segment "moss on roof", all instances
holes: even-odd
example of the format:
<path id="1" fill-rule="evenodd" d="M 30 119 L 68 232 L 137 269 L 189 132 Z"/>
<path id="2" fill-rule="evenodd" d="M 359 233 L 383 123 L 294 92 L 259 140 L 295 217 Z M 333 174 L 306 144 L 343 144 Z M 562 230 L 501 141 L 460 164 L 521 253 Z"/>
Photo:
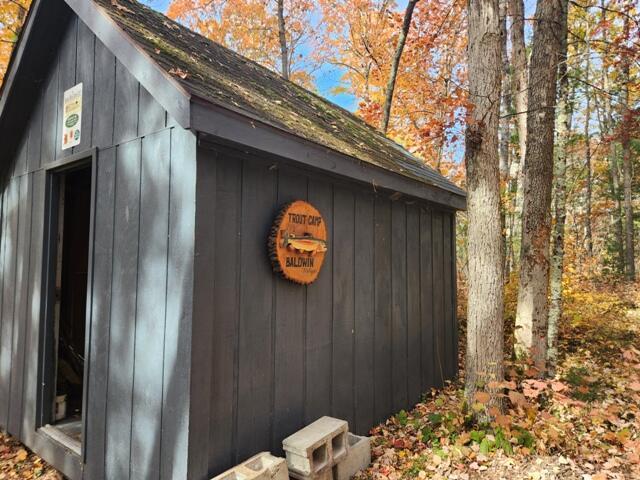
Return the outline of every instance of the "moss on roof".
<path id="1" fill-rule="evenodd" d="M 178 81 L 193 95 L 219 106 L 230 108 L 249 115 L 302 138 L 363 161 L 463 196 L 464 191 L 353 114 L 242 56 L 200 35 L 133 0 L 95 0 L 129 36 L 145 50 L 147 54 Z"/>

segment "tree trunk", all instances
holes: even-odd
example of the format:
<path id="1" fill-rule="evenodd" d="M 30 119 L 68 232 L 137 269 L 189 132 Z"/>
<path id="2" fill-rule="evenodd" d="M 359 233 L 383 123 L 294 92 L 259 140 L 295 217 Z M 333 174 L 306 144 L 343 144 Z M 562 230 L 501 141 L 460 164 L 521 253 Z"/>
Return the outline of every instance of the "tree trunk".
<path id="1" fill-rule="evenodd" d="M 410 0 L 407 5 L 404 16 L 402 28 L 399 36 L 398 41 L 392 62 L 385 95 L 385 102 L 383 108 L 383 118 L 381 127 L 382 131 L 386 134 L 388 127 L 397 76 L 400 62 L 408 34 L 410 29 L 414 8 L 419 0 Z"/>
<path id="2" fill-rule="evenodd" d="M 625 227 L 625 274 L 628 281 L 635 281 L 635 262 L 633 206 L 632 199 L 632 167 L 630 143 L 628 132 L 622 142 L 623 154 L 624 188 L 624 205 Z"/>
<path id="3" fill-rule="evenodd" d="M 286 28 L 284 14 L 284 0 L 277 0 L 278 31 L 281 54 L 281 66 L 282 70 L 281 73 L 282 77 L 288 80 L 290 76 L 289 56 L 289 52 L 286 37 Z"/>
<path id="4" fill-rule="evenodd" d="M 622 275 L 624 271 L 625 260 L 624 255 L 624 246 L 622 222 L 622 205 L 620 195 L 620 180 L 617 156 L 615 142 L 611 142 L 608 154 L 610 191 L 613 200 L 615 204 L 615 208 L 612 214 L 613 231 L 615 236 L 616 260 L 615 264 L 617 273 Z M 611 98 L 609 94 L 609 66 L 604 60 L 605 51 L 602 62 L 603 66 L 602 71 L 602 87 L 605 93 L 604 98 L 604 127 L 603 136 L 608 136 L 611 132 L 613 124 Z M 605 7 L 605 0 L 601 0 L 602 22 L 605 25 L 607 21 L 607 11 Z M 608 45 L 608 29 L 603 27 L 602 32 L 603 45 Z"/>
<path id="5" fill-rule="evenodd" d="M 624 84 L 623 91 L 622 142 L 623 166 L 624 190 L 625 243 L 625 274 L 628 281 L 635 281 L 634 227 L 632 195 L 632 181 L 633 177 L 631 153 L 629 127 L 625 124 L 630 121 L 629 94 L 630 73 L 629 56 L 627 53 L 624 60 L 622 76 Z M 629 16 L 627 15 L 624 22 L 624 31 L 625 39 L 628 43 L 629 37 Z"/>
<path id="6" fill-rule="evenodd" d="M 500 171 L 502 195 L 501 210 L 501 223 L 503 235 L 504 248 L 505 282 L 510 271 L 509 255 L 511 239 L 511 232 L 507 230 L 507 220 L 509 205 L 509 201 L 508 197 L 509 189 L 510 151 L 509 145 L 510 141 L 510 120 L 509 115 L 511 107 L 511 99 L 510 90 L 506 87 L 509 83 L 509 75 L 510 67 L 507 49 L 507 27 L 506 23 L 507 13 L 507 0 L 500 0 L 501 55 L 502 61 L 502 81 L 501 104 L 501 114 L 499 132 L 499 154 L 500 158 L 499 167 Z"/>
<path id="7" fill-rule="evenodd" d="M 566 218 L 566 177 L 568 144 L 571 134 L 573 110 L 573 98 L 574 92 L 569 90 L 567 71 L 566 41 L 562 48 L 564 55 L 558 69 L 559 84 L 558 107 L 558 112 L 556 128 L 557 134 L 557 142 L 554 184 L 555 221 L 552 238 L 552 253 L 550 269 L 550 297 L 549 320 L 547 336 L 547 365 L 549 374 L 554 376 L 557 363 L 557 340 L 559 323 L 562 317 L 563 309 L 562 283 L 563 277 L 564 245 Z"/>
<path id="8" fill-rule="evenodd" d="M 587 254 L 590 259 L 593 255 L 593 243 L 591 218 L 592 214 L 592 165 L 590 135 L 591 107 L 591 98 L 589 84 L 589 79 L 591 62 L 590 57 L 591 52 L 589 39 L 590 31 L 588 25 L 585 33 L 586 43 L 585 94 L 586 103 L 585 108 L 585 121 L 584 125 L 585 147 L 586 190 L 586 202 L 585 235 Z"/>
<path id="9" fill-rule="evenodd" d="M 511 29 L 511 64 L 512 70 L 511 85 L 512 95 L 516 116 L 518 139 L 518 158 L 513 160 L 514 166 L 512 175 L 515 179 L 513 206 L 515 219 L 514 226 L 514 237 L 519 239 L 521 231 L 522 203 L 523 187 L 523 168 L 526 151 L 527 127 L 528 63 L 526 49 L 524 29 L 525 25 L 523 0 L 508 0 L 509 14 L 512 20 Z"/>
<path id="10" fill-rule="evenodd" d="M 520 282 L 516 319 L 516 354 L 521 358 L 530 359 L 541 374 L 545 372 L 547 341 L 549 269 L 550 215 L 553 169 L 554 126 L 558 64 L 564 56 L 562 52 L 567 30 L 566 16 L 567 0 L 548 0 L 537 3 L 530 72 L 529 91 L 528 104 L 537 110 L 527 117 L 527 143 L 524 169 L 524 190 Z"/>
<path id="11" fill-rule="evenodd" d="M 499 0 L 470 0 L 468 10 L 468 46 L 469 98 L 472 106 L 467 123 L 465 140 L 468 195 L 468 292 L 466 378 L 465 394 L 469 403 L 475 403 L 474 395 L 478 388 L 483 388 L 491 381 L 501 381 L 503 377 L 503 266 L 500 212 L 500 187 L 498 135 L 501 85 L 501 47 L 499 9 Z M 492 395 L 491 404 L 499 405 L 497 392 L 488 390 Z"/>

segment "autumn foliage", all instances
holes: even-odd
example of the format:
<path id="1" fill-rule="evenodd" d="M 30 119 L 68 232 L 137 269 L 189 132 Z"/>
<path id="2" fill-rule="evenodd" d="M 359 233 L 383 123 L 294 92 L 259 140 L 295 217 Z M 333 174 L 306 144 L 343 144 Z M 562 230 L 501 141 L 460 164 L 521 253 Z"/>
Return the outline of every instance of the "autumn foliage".
<path id="1" fill-rule="evenodd" d="M 2 0 L 0 3 L 0 85 L 3 83 L 4 76 L 13 48 L 17 41 L 30 4 L 32 0 Z"/>

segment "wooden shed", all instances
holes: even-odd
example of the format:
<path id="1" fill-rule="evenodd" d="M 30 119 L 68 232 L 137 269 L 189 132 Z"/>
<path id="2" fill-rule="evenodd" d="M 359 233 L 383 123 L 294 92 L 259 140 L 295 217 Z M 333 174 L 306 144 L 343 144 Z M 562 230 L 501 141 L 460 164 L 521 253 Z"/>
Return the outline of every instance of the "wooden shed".
<path id="1" fill-rule="evenodd" d="M 204 479 L 261 450 L 281 451 L 281 439 L 324 414 L 347 419 L 352 430 L 361 434 L 386 417 L 417 402 L 422 393 L 457 375 L 455 213 L 466 206 L 465 192 L 351 114 L 132 0 L 35 0 L 0 92 L 0 255 L 0 425 L 72 479 Z M 275 271 L 267 240 L 281 208 L 298 199 L 306 202 L 319 214 L 308 217 L 324 224 L 323 238 L 288 236 L 283 246 L 298 255 L 321 254 L 324 261 L 313 283 L 296 284 Z M 284 267 L 308 268 L 307 260 Z"/>

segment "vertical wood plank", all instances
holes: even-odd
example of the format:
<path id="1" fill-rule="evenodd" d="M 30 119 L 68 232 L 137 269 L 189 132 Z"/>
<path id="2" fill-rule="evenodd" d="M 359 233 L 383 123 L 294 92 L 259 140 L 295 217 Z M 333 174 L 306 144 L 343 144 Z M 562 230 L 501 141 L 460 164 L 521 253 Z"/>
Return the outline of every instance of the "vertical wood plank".
<path id="1" fill-rule="evenodd" d="M 96 38 L 93 33 L 82 21 L 78 20 L 77 43 L 77 54 L 76 77 L 75 84 L 83 83 L 82 112 L 82 126 L 80 144 L 72 149 L 75 152 L 81 152 L 85 151 L 91 147 L 92 139 L 94 92 L 94 67 L 96 56 L 96 48 L 95 46 Z M 106 112 L 100 112 L 101 116 Z"/>
<path id="2" fill-rule="evenodd" d="M 355 213 L 354 226 L 355 230 L 354 273 L 355 288 L 354 292 L 355 314 L 355 352 L 354 356 L 355 366 L 354 374 L 355 390 L 355 422 L 354 431 L 360 435 L 366 435 L 374 422 L 374 292 L 374 214 L 373 197 L 365 194 L 357 194 L 355 200 Z"/>
<path id="3" fill-rule="evenodd" d="M 85 437 L 86 473 L 87 478 L 105 478 L 105 441 L 107 406 L 107 384 L 104 379 L 108 378 L 109 364 L 109 348 L 112 296 L 112 278 L 114 255 L 114 238 L 116 231 L 114 227 L 116 184 L 116 147 L 99 151 L 97 162 L 96 203 L 94 217 L 95 239 L 93 247 L 94 263 L 93 268 L 94 272 L 93 289 L 91 296 L 91 314 L 89 374 L 87 386 L 86 429 Z"/>
<path id="4" fill-rule="evenodd" d="M 197 149 L 196 212 L 195 255 L 193 293 L 193 343 L 191 357 L 194 363 L 191 373 L 191 415 L 198 415 L 203 420 L 198 423 L 195 431 L 190 432 L 189 443 L 198 447 L 189 449 L 189 462 L 191 475 L 196 478 L 205 477 L 209 469 L 210 455 L 230 453 L 229 443 L 218 452 L 210 450 L 210 439 L 216 427 L 215 423 L 220 416 L 211 407 L 215 396 L 220 395 L 226 396 L 229 391 L 219 392 L 217 386 L 213 389 L 213 371 L 218 368 L 224 371 L 230 369 L 233 377 L 233 365 L 234 355 L 218 357 L 218 348 L 224 349 L 228 345 L 221 344 L 219 348 L 215 343 L 220 333 L 215 323 L 215 274 L 217 266 L 215 258 L 217 240 L 215 228 L 218 224 L 216 176 L 217 176 L 216 157 L 214 152 Z M 233 405 L 229 402 L 230 410 L 224 412 L 225 418 L 220 418 L 221 423 L 232 424 Z M 233 399 L 233 384 L 224 386 L 230 388 Z M 228 229 L 229 225 L 225 224 L 222 228 Z"/>
<path id="5" fill-rule="evenodd" d="M 161 450 L 161 479 L 187 478 L 189 434 L 190 429 L 197 430 L 193 424 L 204 419 L 189 416 L 189 380 L 191 373 L 191 347 L 192 337 L 194 250 L 195 238 L 196 166 L 196 137 L 192 132 L 179 129 L 171 129 L 171 172 L 169 218 L 169 243 L 167 289 L 169 293 L 167 297 L 163 373 L 163 404 Z"/>
<path id="6" fill-rule="evenodd" d="M 203 183 L 198 189 L 207 189 L 210 195 L 215 191 L 215 209 L 212 216 L 209 205 L 201 200 L 197 204 L 203 212 L 199 224 L 204 240 L 210 230 L 214 230 L 213 245 L 208 245 L 206 258 L 197 257 L 204 267 L 210 269 L 214 276 L 199 295 L 207 295 L 202 301 L 207 312 L 212 306 L 214 331 L 212 346 L 211 413 L 209 424 L 209 473 L 220 472 L 233 466 L 237 447 L 236 438 L 237 409 L 238 343 L 240 283 L 241 197 L 242 160 L 231 157 L 206 153 L 204 161 L 216 163 L 206 168 L 216 170 L 207 176 L 208 180 L 199 178 Z M 206 184 L 216 182 L 208 189 Z"/>
<path id="7" fill-rule="evenodd" d="M 145 136 L 151 133 L 156 132 L 164 128 L 165 125 L 166 113 L 162 107 L 148 91 L 144 87 L 140 86 L 140 103 L 138 125 L 139 123 L 138 134 L 140 136 Z"/>
<path id="8" fill-rule="evenodd" d="M 140 141 L 135 141 L 120 146 L 117 151 L 116 186 L 114 228 L 116 232 L 113 249 L 112 301 L 110 328 L 106 434 L 106 478 L 125 479 L 129 478 L 131 438 L 132 393 L 134 369 L 134 346 L 136 315 L 139 233 L 140 199 Z"/>
<path id="9" fill-rule="evenodd" d="M 28 132 L 22 138 L 18 147 L 15 158 L 11 167 L 11 177 L 17 177 L 25 174 L 27 170 L 27 154 L 28 136 Z"/>
<path id="10" fill-rule="evenodd" d="M 40 166 L 54 161 L 56 157 L 56 150 L 58 146 L 57 123 L 58 114 L 60 107 L 58 101 L 58 65 L 60 56 L 59 52 L 53 62 L 47 78 L 42 99 L 43 111 L 42 134 L 41 161 Z"/>
<path id="11" fill-rule="evenodd" d="M 116 71 L 116 61 L 115 57 L 107 47 L 100 41 L 96 39 L 95 44 L 95 76 L 94 91 L 95 93 L 92 118 L 93 122 L 92 135 L 94 146 L 99 148 L 108 147 L 113 144 L 114 124 L 115 93 Z"/>
<path id="12" fill-rule="evenodd" d="M 38 171 L 33 173 L 32 184 L 33 188 L 32 203 L 30 258 L 30 266 L 27 311 L 26 320 L 28 324 L 25 351 L 26 355 L 25 366 L 24 395 L 24 412 L 22 420 L 22 437 L 26 445 L 33 445 L 34 440 L 37 398 L 40 323 L 42 276 L 43 248 L 44 209 L 45 195 L 45 171 Z"/>
<path id="13" fill-rule="evenodd" d="M 274 395 L 271 451 L 278 455 L 282 454 L 282 440 L 296 431 L 303 425 L 304 407 L 304 359 L 305 303 L 306 288 L 283 279 L 276 277 L 275 290 L 274 360 Z M 307 200 L 307 177 L 302 176 L 280 169 L 278 175 L 277 209 L 295 200 Z"/>
<path id="14" fill-rule="evenodd" d="M 354 425 L 354 333 L 355 329 L 354 306 L 354 234 L 355 204 L 353 191 L 337 187 L 334 191 L 333 232 L 332 251 L 334 268 L 333 295 L 333 393 L 332 412 L 335 417 L 345 419 L 350 425 Z"/>
<path id="15" fill-rule="evenodd" d="M 375 255 L 374 259 L 375 281 L 374 355 L 375 387 L 375 421 L 378 422 L 383 420 L 392 413 L 393 405 L 391 382 L 392 351 L 391 346 L 392 339 L 391 282 L 391 207 L 388 199 L 376 197 L 375 204 Z"/>
<path id="16" fill-rule="evenodd" d="M 408 339 L 407 316 L 407 302 L 406 227 L 406 210 L 404 202 L 394 201 L 392 205 L 391 216 L 391 255 L 392 259 L 391 272 L 392 318 L 392 333 L 391 337 L 392 363 L 391 369 L 393 397 L 393 412 L 406 408 L 408 402 L 408 363 L 407 365 L 408 355 L 407 343 Z"/>
<path id="17" fill-rule="evenodd" d="M 64 92 L 73 87 L 76 83 L 77 46 L 78 30 L 78 17 L 74 15 L 69 23 L 60 47 L 59 54 L 59 80 L 57 101 L 59 106 L 56 122 L 56 158 L 63 158 L 72 154 L 72 148 L 62 150 L 63 118 Z"/>
<path id="18" fill-rule="evenodd" d="M 135 360 L 133 391 L 131 454 L 131 477 L 152 479 L 160 477 L 160 447 L 163 379 L 158 373 L 157 367 L 163 363 L 163 351 L 157 346 L 165 344 L 165 300 L 168 293 L 166 286 L 168 242 L 170 158 L 170 130 L 143 138 L 142 145 L 138 273 L 134 356 Z"/>
<path id="19" fill-rule="evenodd" d="M 4 349 L 4 344 L 3 340 L 5 332 L 5 281 L 9 276 L 8 271 L 9 259 L 6 257 L 5 252 L 10 242 L 9 225 L 9 211 L 11 180 L 6 180 L 2 187 L 2 207 L 0 219 L 1 223 L 0 250 L 0 365 L 2 362 L 2 353 Z M 0 369 L 0 395 L 3 395 L 6 380 L 4 373 Z M 2 409 L 0 409 L 0 428 L 6 429 L 7 425 L 7 419 Z"/>
<path id="20" fill-rule="evenodd" d="M 18 244 L 18 231 L 20 184 L 19 179 L 14 179 L 9 182 L 7 206 L 5 212 L 7 217 L 4 232 L 4 251 L 2 321 L 0 332 L 0 426 L 8 428 L 12 366 L 13 329 L 13 325 L 15 302 L 15 286 Z"/>
<path id="21" fill-rule="evenodd" d="M 436 387 L 441 387 L 444 383 L 446 377 L 445 364 L 445 345 L 444 336 L 445 334 L 444 287 L 442 279 L 444 275 L 443 240 L 443 214 L 440 212 L 433 212 L 432 219 L 433 263 L 433 291 L 434 333 L 434 343 L 435 373 Z"/>
<path id="22" fill-rule="evenodd" d="M 408 205 L 407 210 L 407 287 L 408 348 L 408 367 L 407 371 L 409 388 L 408 393 L 408 401 L 411 406 L 420 401 L 422 391 L 421 372 L 421 336 L 422 332 L 421 327 L 420 297 L 421 293 L 420 264 L 420 215 L 418 206 Z"/>
<path id="23" fill-rule="evenodd" d="M 452 292 L 453 314 L 453 349 L 455 353 L 455 359 L 453 376 L 457 378 L 459 371 L 458 355 L 459 351 L 459 336 L 457 310 L 458 306 L 457 285 L 457 253 L 456 214 L 455 212 L 451 214 L 451 229 L 452 233 L 451 246 L 453 266 L 452 271 Z"/>
<path id="24" fill-rule="evenodd" d="M 196 426 L 190 430 L 189 441 L 189 467 L 190 475 L 195 478 L 206 477 L 209 469 L 209 443 L 211 432 L 211 397 L 217 393 L 216 389 L 212 389 L 212 376 L 214 352 L 214 332 L 217 333 L 214 321 L 212 299 L 214 292 L 215 265 L 214 260 L 216 237 L 215 233 L 216 193 L 216 169 L 215 154 L 205 153 L 199 148 L 197 154 L 195 253 L 197 260 L 194 265 L 194 293 L 191 356 L 192 361 L 191 378 L 190 417 L 202 419 L 191 423 Z M 222 359 L 223 363 L 220 367 L 233 364 L 233 354 L 231 357 Z M 224 449 L 229 453 L 229 445 Z"/>
<path id="25" fill-rule="evenodd" d="M 433 278 L 432 269 L 433 261 L 432 256 L 433 252 L 432 243 L 432 215 L 431 211 L 424 208 L 420 208 L 420 292 L 421 330 L 422 328 L 421 339 L 422 351 L 421 353 L 422 391 L 426 392 L 431 388 L 435 386 L 435 376 L 434 335 L 433 290 Z"/>
<path id="26" fill-rule="evenodd" d="M 256 163 L 245 161 L 243 167 L 242 216 L 241 260 L 242 280 L 239 353 L 240 351 L 238 402 L 238 440 L 237 461 L 262 450 L 268 450 L 271 446 L 270 421 L 273 379 L 272 325 L 273 319 L 273 277 L 268 257 L 265 253 L 265 243 L 276 208 L 276 179 L 274 173 L 264 162 Z"/>
<path id="27" fill-rule="evenodd" d="M 35 109 L 31 117 L 28 129 L 27 167 L 27 171 L 32 172 L 39 168 L 41 159 L 42 133 L 43 111 L 43 97 L 41 96 L 37 99 Z"/>
<path id="28" fill-rule="evenodd" d="M 332 309 L 327 307 L 333 304 L 333 267 L 332 254 L 327 254 L 325 258 L 324 264 L 316 281 L 307 288 L 306 310 L 307 314 L 305 347 L 306 353 L 305 378 L 305 405 L 304 420 L 305 424 L 311 423 L 320 417 L 331 413 L 332 392 Z M 318 179 L 312 179 L 308 185 L 308 201 L 314 205 L 324 217 L 327 230 L 328 238 L 333 238 L 333 188 L 331 184 Z"/>
<path id="29" fill-rule="evenodd" d="M 455 314 L 453 304 L 452 273 L 453 262 L 451 241 L 452 239 L 450 214 L 443 214 L 443 271 L 444 317 L 443 315 L 444 325 L 443 346 L 445 371 L 446 379 L 452 379 L 454 374 L 456 361 L 456 352 L 453 347 Z"/>
<path id="30" fill-rule="evenodd" d="M 17 438 L 22 439 L 21 433 L 23 408 L 23 393 L 25 365 L 25 344 L 27 333 L 27 311 L 29 280 L 29 274 L 31 231 L 32 194 L 30 175 L 24 175 L 19 178 L 20 183 L 18 232 L 17 245 L 16 274 L 14 287 L 15 291 L 15 303 L 13 323 L 12 367 L 10 391 L 9 418 L 8 430 L 14 434 Z"/>
<path id="31" fill-rule="evenodd" d="M 140 86 L 138 82 L 122 63 L 116 60 L 115 91 L 115 114 L 114 133 L 113 144 L 119 144 L 138 137 L 139 94 Z"/>

